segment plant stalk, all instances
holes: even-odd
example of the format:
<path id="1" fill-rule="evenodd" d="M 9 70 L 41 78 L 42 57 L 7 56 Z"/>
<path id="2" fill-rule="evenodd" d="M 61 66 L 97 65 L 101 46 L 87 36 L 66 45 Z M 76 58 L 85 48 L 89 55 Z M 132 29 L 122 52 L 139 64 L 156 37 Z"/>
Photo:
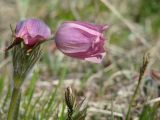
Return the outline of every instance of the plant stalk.
<path id="1" fill-rule="evenodd" d="M 131 99 L 127 113 L 126 118 L 125 120 L 130 120 L 130 116 L 131 108 L 135 99 L 137 94 L 138 94 L 138 90 L 140 89 L 141 82 L 143 78 L 145 72 L 147 68 L 147 66 L 149 62 L 149 56 L 150 58 L 149 54 L 146 54 L 143 59 L 143 64 L 140 68 L 140 74 L 138 79 L 138 83 L 134 92 Z"/>
<path id="2" fill-rule="evenodd" d="M 7 120 L 17 120 L 18 119 L 19 105 L 20 105 L 21 93 L 20 88 L 17 88 L 15 86 L 12 92 L 12 97 L 10 103 L 9 109 L 8 113 Z"/>

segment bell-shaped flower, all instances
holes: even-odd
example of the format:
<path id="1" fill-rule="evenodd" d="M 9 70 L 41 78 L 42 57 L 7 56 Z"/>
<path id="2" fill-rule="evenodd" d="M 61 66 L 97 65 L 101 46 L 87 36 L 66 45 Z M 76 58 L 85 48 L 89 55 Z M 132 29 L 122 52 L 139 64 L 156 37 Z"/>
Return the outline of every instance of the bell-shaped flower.
<path id="1" fill-rule="evenodd" d="M 22 39 L 25 45 L 28 46 L 34 46 L 34 45 L 44 41 L 48 39 L 51 35 L 51 32 L 49 27 L 42 21 L 38 19 L 29 19 L 21 21 L 16 25 L 16 31 L 15 29 L 16 34 L 15 32 L 16 39 Z"/>
<path id="2" fill-rule="evenodd" d="M 103 33 L 108 27 L 108 25 L 96 25 L 84 22 L 76 21 L 67 21 L 69 22 L 65 22 L 60 26 L 55 35 L 55 42 L 58 49 L 65 54 L 71 57 L 93 62 L 97 63 L 101 63 L 102 60 L 105 55 L 104 45 L 105 39 Z"/>

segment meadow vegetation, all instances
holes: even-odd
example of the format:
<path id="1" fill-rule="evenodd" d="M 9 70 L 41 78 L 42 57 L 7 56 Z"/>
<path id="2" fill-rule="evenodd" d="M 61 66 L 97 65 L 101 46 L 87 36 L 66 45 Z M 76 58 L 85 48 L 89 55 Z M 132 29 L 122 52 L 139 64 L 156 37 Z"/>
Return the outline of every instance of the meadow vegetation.
<path id="1" fill-rule="evenodd" d="M 160 0 L 0 0 L 0 48 L 2 48 L 9 45 L 12 40 L 12 33 L 10 27 L 10 23 L 14 29 L 17 21 L 27 18 L 38 18 L 43 20 L 51 29 L 53 34 L 63 21 L 73 20 L 88 21 L 93 23 L 102 24 L 107 24 L 111 27 L 104 33 L 107 40 L 105 45 L 106 55 L 101 64 L 95 64 L 81 60 L 75 59 L 65 56 L 57 50 L 54 41 L 48 41 L 43 44 L 42 55 L 26 79 L 22 87 L 22 91 L 19 114 L 18 119 L 21 120 L 138 120 L 160 120 L 160 62 L 159 52 L 160 50 Z M 6 120 L 11 97 L 12 85 L 12 52 L 5 53 L 0 49 L 0 120 Z"/>

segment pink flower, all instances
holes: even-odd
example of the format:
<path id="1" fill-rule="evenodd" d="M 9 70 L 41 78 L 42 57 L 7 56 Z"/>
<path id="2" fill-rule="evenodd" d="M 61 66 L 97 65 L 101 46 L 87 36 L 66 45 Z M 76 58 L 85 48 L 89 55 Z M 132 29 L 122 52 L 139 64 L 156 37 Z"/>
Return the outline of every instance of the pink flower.
<path id="1" fill-rule="evenodd" d="M 108 27 L 108 25 L 94 25 L 89 23 L 77 21 L 69 21 L 62 24 L 57 31 L 55 37 L 55 41 L 58 49 L 68 56 L 93 62 L 97 63 L 101 63 L 102 60 L 105 55 L 105 51 L 103 47 L 104 45 L 105 39 L 103 35 L 103 33 Z"/>
<path id="2" fill-rule="evenodd" d="M 38 19 L 28 19 L 26 20 L 20 21 L 16 26 L 16 32 L 15 36 L 16 34 L 16 38 L 17 42 L 19 40 L 23 40 L 24 44 L 29 47 L 35 46 L 34 45 L 44 41 L 48 39 L 51 35 L 51 32 L 49 27 L 42 21 Z"/>

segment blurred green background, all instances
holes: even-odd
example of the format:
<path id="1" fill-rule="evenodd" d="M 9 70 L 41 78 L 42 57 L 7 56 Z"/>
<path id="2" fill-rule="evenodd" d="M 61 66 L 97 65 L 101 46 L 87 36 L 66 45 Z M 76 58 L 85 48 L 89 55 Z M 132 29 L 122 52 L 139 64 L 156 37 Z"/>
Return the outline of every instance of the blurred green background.
<path id="1" fill-rule="evenodd" d="M 105 33 L 106 42 L 105 47 L 107 55 L 106 56 L 101 64 L 95 64 L 75 59 L 65 56 L 57 50 L 53 41 L 49 41 L 43 45 L 43 54 L 40 60 L 34 68 L 34 72 L 30 75 L 24 84 L 22 90 L 23 92 L 21 105 L 20 120 L 53 120 L 59 119 L 52 117 L 61 113 L 61 107 L 64 103 L 64 89 L 71 85 L 78 99 L 85 98 L 89 106 L 86 118 L 88 120 L 109 120 L 113 118 L 117 119 L 121 119 L 125 117 L 129 103 L 129 101 L 137 83 L 136 77 L 138 76 L 139 68 L 142 62 L 143 55 L 147 52 L 150 52 L 151 58 L 147 73 L 152 69 L 160 70 L 159 58 L 160 44 L 160 0 L 0 0 L 0 48 L 2 49 L 12 41 L 10 26 L 10 24 L 14 27 L 19 20 L 30 18 L 38 18 L 44 20 L 46 24 L 48 24 L 54 34 L 59 25 L 64 21 L 71 20 L 75 20 L 86 21 L 98 24 L 107 24 L 111 26 Z M 1 49 L 0 52 L 0 106 L 1 104 L 0 113 L 0 119 L 5 120 L 10 96 L 10 89 L 9 85 L 12 78 L 12 74 L 11 53 L 5 55 Z M 145 104 L 149 100 L 159 97 L 160 93 L 160 79 L 156 80 L 151 79 L 149 86 L 146 87 L 146 81 L 149 79 L 144 79 L 134 105 L 131 113 L 132 119 L 136 120 L 140 115 Z M 49 96 L 53 96 L 54 100 L 52 99 L 53 108 L 48 109 L 50 112 L 45 119 L 46 113 L 45 105 L 49 103 Z M 155 118 L 148 118 L 143 120 L 156 120 L 160 119 L 160 115 L 157 111 Z M 149 92 L 146 93 L 143 88 L 145 87 Z M 150 77 L 149 73 L 145 75 Z"/>

